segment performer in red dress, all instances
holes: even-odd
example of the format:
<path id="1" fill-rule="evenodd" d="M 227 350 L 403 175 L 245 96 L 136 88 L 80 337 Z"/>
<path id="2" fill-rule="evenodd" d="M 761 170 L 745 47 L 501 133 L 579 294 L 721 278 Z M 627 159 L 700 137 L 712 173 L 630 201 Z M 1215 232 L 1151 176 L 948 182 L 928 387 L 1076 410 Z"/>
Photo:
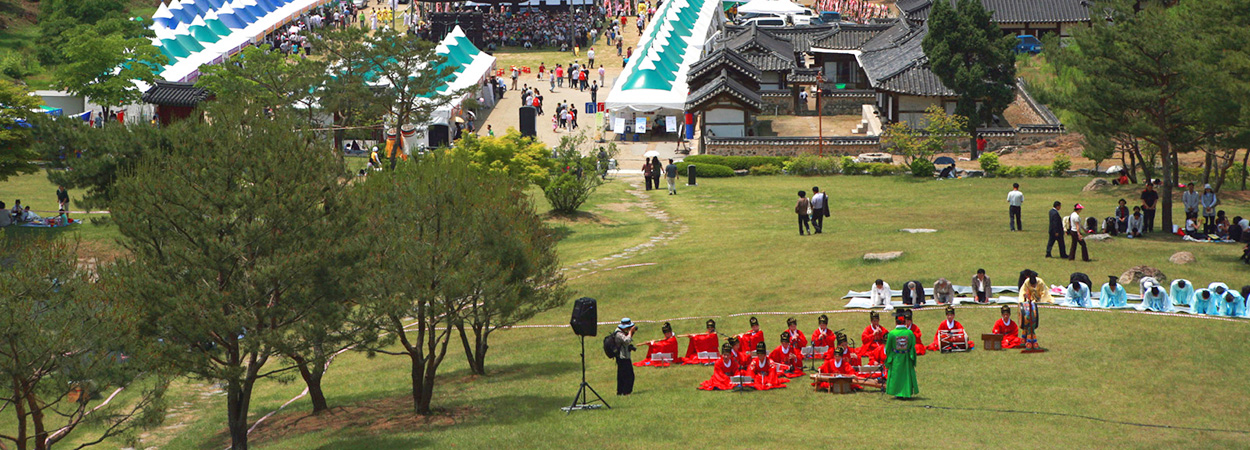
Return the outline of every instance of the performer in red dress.
<path id="1" fill-rule="evenodd" d="M 781 344 L 770 353 L 769 359 L 786 367 L 781 376 L 792 378 L 804 375 L 802 366 L 803 362 L 803 357 L 798 348 L 790 346 L 790 332 L 786 331 L 781 334 Z"/>
<path id="2" fill-rule="evenodd" d="M 792 317 L 786 320 L 788 328 L 787 331 L 790 335 L 790 342 L 793 347 L 801 348 L 807 346 L 807 340 L 805 336 L 798 328 L 797 320 Z"/>
<path id="3" fill-rule="evenodd" d="M 858 377 L 858 373 L 855 371 L 851 361 L 845 358 L 846 353 L 846 349 L 842 348 L 831 352 L 831 358 L 825 360 L 824 364 L 819 369 L 819 373 L 824 374 L 831 374 L 853 376 Z M 820 389 L 828 389 L 830 383 L 821 381 L 817 387 Z M 857 383 L 852 383 L 853 388 L 858 390 L 860 387 Z"/>
<path id="4" fill-rule="evenodd" d="M 884 362 L 885 356 L 883 349 L 883 344 L 885 337 L 889 330 L 879 325 L 879 313 L 874 311 L 870 313 L 870 325 L 866 327 L 861 336 L 862 346 L 856 351 L 859 355 L 870 358 L 871 365 L 879 365 Z"/>
<path id="5" fill-rule="evenodd" d="M 739 367 L 732 354 L 733 349 L 731 344 L 727 343 L 722 345 L 720 353 L 721 357 L 713 364 L 714 370 L 712 377 L 700 385 L 697 389 L 704 390 L 730 390 L 733 388 L 730 377 L 735 376 L 739 374 Z"/>
<path id="6" fill-rule="evenodd" d="M 966 331 L 963 326 L 959 322 L 955 320 L 955 309 L 948 305 L 945 310 L 946 319 L 938 325 L 938 329 L 932 342 L 927 348 L 927 350 L 934 351 L 940 351 L 940 346 L 939 337 L 942 331 L 965 330 L 965 339 L 967 336 Z M 974 343 L 970 339 L 967 343 L 969 348 L 974 348 Z"/>
<path id="7" fill-rule="evenodd" d="M 748 367 L 748 372 L 754 381 L 751 386 L 758 390 L 766 390 L 786 387 L 786 383 L 791 380 L 779 376 L 776 366 L 767 356 L 768 352 L 765 343 L 761 342 L 756 346 L 755 357 Z"/>
<path id="8" fill-rule="evenodd" d="M 835 344 L 834 337 L 833 331 L 827 328 L 828 322 L 828 316 L 823 314 L 818 317 L 818 327 L 811 335 L 811 345 L 815 347 L 828 347 L 832 348 Z"/>
<path id="9" fill-rule="evenodd" d="M 719 345 L 719 338 L 716 332 L 716 322 L 710 318 L 706 323 L 707 332 L 703 334 L 692 334 L 684 336 L 690 338 L 685 355 L 682 359 L 682 364 L 710 364 L 716 361 L 716 358 L 698 359 L 698 352 L 716 352 Z"/>
<path id="10" fill-rule="evenodd" d="M 912 311 L 909 309 L 904 310 L 905 324 L 908 328 L 912 330 L 916 338 L 916 348 L 917 356 L 924 356 L 926 348 L 921 342 L 922 334 L 918 326 L 913 323 L 912 316 Z"/>
<path id="11" fill-rule="evenodd" d="M 732 346 L 731 355 L 738 364 L 739 368 L 745 368 L 750 363 L 751 357 L 751 352 L 746 350 L 739 350 L 745 348 L 737 336 L 727 338 L 727 342 Z"/>
<path id="12" fill-rule="evenodd" d="M 736 348 L 739 352 L 746 353 L 752 353 L 758 344 L 764 342 L 764 335 L 761 330 L 757 317 L 751 317 L 749 321 L 751 329 L 752 330 L 738 335 L 740 340 L 739 344 Z"/>
<path id="13" fill-rule="evenodd" d="M 997 321 L 992 330 L 993 334 L 1003 335 L 1002 345 L 1003 349 L 1014 348 L 1022 347 L 1023 341 L 1018 335 L 1018 324 L 1011 320 L 1011 308 L 1007 305 L 1003 305 L 1001 309 L 1002 314 L 1002 318 Z"/>
<path id="14" fill-rule="evenodd" d="M 633 364 L 636 366 L 668 367 L 671 363 L 665 362 L 652 361 L 652 355 L 658 353 L 664 353 L 670 355 L 673 359 L 672 363 L 681 364 L 681 358 L 677 357 L 678 344 L 670 323 L 664 322 L 662 329 L 664 339 L 650 341 L 642 344 L 648 347 L 646 359 Z"/>

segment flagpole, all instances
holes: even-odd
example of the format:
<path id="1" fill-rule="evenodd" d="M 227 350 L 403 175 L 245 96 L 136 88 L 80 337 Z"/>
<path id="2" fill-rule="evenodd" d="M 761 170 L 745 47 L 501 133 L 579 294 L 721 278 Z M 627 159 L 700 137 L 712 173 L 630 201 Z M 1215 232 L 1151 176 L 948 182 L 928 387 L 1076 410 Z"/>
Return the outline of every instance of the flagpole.
<path id="1" fill-rule="evenodd" d="M 816 104 L 818 112 L 818 156 L 823 156 L 823 111 L 821 107 L 821 99 L 823 92 L 822 86 L 824 81 L 823 73 L 823 69 L 822 67 L 818 73 L 818 80 L 816 92 L 817 99 L 816 100 Z"/>

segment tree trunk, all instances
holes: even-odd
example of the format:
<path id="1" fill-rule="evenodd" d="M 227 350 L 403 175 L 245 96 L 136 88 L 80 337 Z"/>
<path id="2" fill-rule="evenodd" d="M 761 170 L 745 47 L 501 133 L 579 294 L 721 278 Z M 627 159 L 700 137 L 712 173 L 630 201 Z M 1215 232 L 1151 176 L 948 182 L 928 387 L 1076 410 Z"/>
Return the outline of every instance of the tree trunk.
<path id="1" fill-rule="evenodd" d="M 422 359 L 416 354 L 408 352 L 411 362 L 411 370 L 412 392 L 413 408 L 415 413 L 421 415 L 428 414 L 429 402 L 425 400 L 422 394 L 424 391 L 424 373 L 422 365 Z"/>
<path id="2" fill-rule="evenodd" d="M 250 389 L 246 388 L 250 384 L 245 380 L 232 379 L 227 384 L 228 410 L 228 426 L 231 439 L 231 450 L 246 450 L 248 446 L 248 429 L 247 416 L 250 400 Z"/>
<path id="3" fill-rule="evenodd" d="M 1179 181 L 1180 176 L 1179 173 L 1179 166 L 1178 153 L 1170 151 L 1171 156 L 1172 174 L 1172 182 L 1174 187 Z M 1169 148 L 1170 150 L 1170 143 Z"/>
<path id="4" fill-rule="evenodd" d="M 1148 161 L 1141 155 L 1140 143 L 1138 140 L 1134 139 L 1131 145 L 1131 148 L 1136 158 L 1136 162 L 1140 164 L 1143 174 L 1147 180 L 1155 179 L 1153 161 Z"/>
<path id="5" fill-rule="evenodd" d="M 304 381 L 309 392 L 309 396 L 313 404 L 313 414 L 319 414 L 328 410 L 328 404 L 325 398 L 322 387 L 322 380 L 324 373 L 324 365 L 319 363 L 309 364 L 307 360 L 301 357 L 291 357 L 295 361 L 301 377 Z"/>
<path id="6" fill-rule="evenodd" d="M 17 423 L 16 446 L 18 450 L 27 450 L 27 427 L 25 406 L 21 400 L 21 394 L 24 390 L 15 376 L 14 381 L 14 392 L 13 403 L 15 407 L 15 412 Z"/>
<path id="7" fill-rule="evenodd" d="M 1170 142 L 1163 138 L 1159 144 L 1159 150 L 1163 160 L 1163 181 L 1159 191 L 1162 202 L 1162 206 L 1161 225 L 1164 232 L 1171 233 L 1173 225 L 1172 215 L 1173 193 L 1173 187 L 1177 184 L 1173 176 L 1173 168 Z"/>
<path id="8" fill-rule="evenodd" d="M 1240 189 L 1245 191 L 1246 187 L 1246 183 L 1247 175 L 1250 171 L 1247 170 L 1246 166 L 1249 161 L 1250 163 L 1250 150 L 1248 150 L 1243 157 L 1241 172 L 1241 178 Z"/>
<path id="9" fill-rule="evenodd" d="M 44 426 L 44 414 L 32 389 L 28 389 L 26 396 L 27 404 L 29 408 L 29 412 L 34 429 L 34 450 L 47 450 L 48 446 L 47 440 L 48 434 Z"/>
<path id="10" fill-rule="evenodd" d="M 1207 151 L 1205 155 L 1204 162 L 1202 178 L 1202 184 L 1209 184 L 1210 182 L 1211 171 L 1213 166 L 1215 163 L 1215 157 L 1211 152 Z"/>
<path id="11" fill-rule="evenodd" d="M 478 375 L 485 375 L 484 371 L 481 364 L 482 358 L 478 351 L 475 350 L 478 346 L 475 339 L 475 344 L 471 346 L 470 341 L 465 329 L 463 322 L 457 322 L 455 325 L 458 331 L 466 356 L 469 365 L 472 373 Z"/>

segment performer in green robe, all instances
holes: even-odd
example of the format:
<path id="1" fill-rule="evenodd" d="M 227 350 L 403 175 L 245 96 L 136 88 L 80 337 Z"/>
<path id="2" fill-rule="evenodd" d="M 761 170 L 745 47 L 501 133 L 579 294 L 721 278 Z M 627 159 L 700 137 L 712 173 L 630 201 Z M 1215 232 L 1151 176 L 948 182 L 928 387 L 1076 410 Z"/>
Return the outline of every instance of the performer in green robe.
<path id="1" fill-rule="evenodd" d="M 887 334 L 885 344 L 887 356 L 884 367 L 886 371 L 886 393 L 900 399 L 907 399 L 919 393 L 915 370 L 916 358 L 916 337 L 912 330 L 905 325 L 906 319 L 911 314 L 911 310 L 899 310 L 896 314 L 896 328 Z"/>

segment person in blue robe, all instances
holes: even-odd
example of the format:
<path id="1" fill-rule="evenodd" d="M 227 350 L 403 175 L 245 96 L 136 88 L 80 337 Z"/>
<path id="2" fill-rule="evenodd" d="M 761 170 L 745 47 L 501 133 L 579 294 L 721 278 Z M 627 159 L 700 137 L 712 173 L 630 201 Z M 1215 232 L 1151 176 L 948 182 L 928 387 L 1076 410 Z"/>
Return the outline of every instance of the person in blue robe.
<path id="1" fill-rule="evenodd" d="M 1194 286 L 1187 280 L 1179 279 L 1173 281 L 1170 285 L 1170 293 L 1169 291 L 1173 306 L 1189 306 L 1192 301 L 1194 293 Z"/>
<path id="2" fill-rule="evenodd" d="M 1100 292 L 1100 306 L 1103 308 L 1117 308 L 1127 306 L 1127 294 L 1123 286 L 1116 281 L 1118 277 L 1114 275 L 1109 275 L 1109 282 L 1103 285 Z"/>
<path id="3" fill-rule="evenodd" d="M 1191 305 L 1191 312 L 1195 314 L 1207 315 L 1211 314 L 1213 310 L 1212 307 L 1216 298 L 1216 296 L 1209 288 L 1196 289 Z"/>
<path id="4" fill-rule="evenodd" d="M 1070 285 L 1069 286 L 1065 297 L 1066 299 L 1067 306 L 1086 308 L 1090 307 L 1090 299 L 1091 293 L 1089 287 L 1084 283 L 1077 281 Z"/>

